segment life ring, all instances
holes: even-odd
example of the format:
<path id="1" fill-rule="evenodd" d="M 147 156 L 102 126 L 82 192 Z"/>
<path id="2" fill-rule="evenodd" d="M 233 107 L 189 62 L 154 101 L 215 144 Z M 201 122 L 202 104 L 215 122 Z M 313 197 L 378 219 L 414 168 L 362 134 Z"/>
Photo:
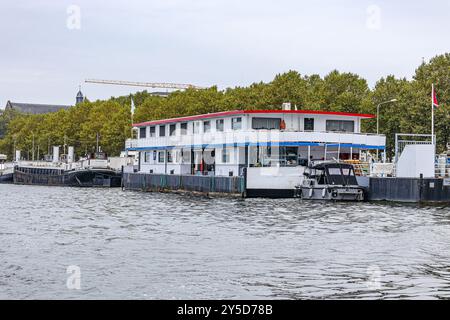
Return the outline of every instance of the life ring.
<path id="1" fill-rule="evenodd" d="M 332 197 L 335 198 L 338 196 L 338 192 L 335 190 L 333 190 L 332 193 Z"/>

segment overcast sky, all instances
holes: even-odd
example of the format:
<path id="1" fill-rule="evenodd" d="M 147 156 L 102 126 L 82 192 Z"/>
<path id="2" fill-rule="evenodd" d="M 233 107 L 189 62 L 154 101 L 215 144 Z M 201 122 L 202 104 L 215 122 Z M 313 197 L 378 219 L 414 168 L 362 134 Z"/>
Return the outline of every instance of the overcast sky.
<path id="1" fill-rule="evenodd" d="M 0 95 L 0 105 L 3 109 L 7 101 L 59 104 L 73 104 L 79 83 L 87 97 L 92 100 L 126 94 L 140 90 L 135 88 L 89 84 L 83 84 L 85 78 L 93 78 L 136 81 L 188 83 L 205 86 L 217 85 L 221 88 L 248 85 L 253 82 L 270 81 L 276 74 L 293 69 L 303 74 L 319 73 L 323 76 L 333 69 L 357 73 L 368 80 L 371 87 L 381 77 L 389 74 L 410 78 L 421 61 L 450 50 L 450 0 L 411 1 L 359 0 L 280 1 L 258 0 L 190 0 L 89 1 L 71 0 L 7 1 L 1 0 Z"/>

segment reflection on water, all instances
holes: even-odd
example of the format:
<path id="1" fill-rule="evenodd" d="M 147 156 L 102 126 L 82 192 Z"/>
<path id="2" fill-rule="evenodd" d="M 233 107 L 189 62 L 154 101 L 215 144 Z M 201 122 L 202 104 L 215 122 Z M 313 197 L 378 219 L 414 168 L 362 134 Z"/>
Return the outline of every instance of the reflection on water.
<path id="1" fill-rule="evenodd" d="M 80 189 L 0 185 L 0 298 L 63 298 L 200 299 L 204 298 L 243 299 L 274 298 L 279 299 L 324 298 L 450 298 L 450 210 L 448 206 L 427 206 L 384 203 L 341 203 L 303 202 L 297 199 L 278 200 L 190 197 L 186 195 L 127 192 L 116 189 Z M 79 266 L 81 271 L 81 290 L 69 290 L 66 285 L 68 266 Z"/>

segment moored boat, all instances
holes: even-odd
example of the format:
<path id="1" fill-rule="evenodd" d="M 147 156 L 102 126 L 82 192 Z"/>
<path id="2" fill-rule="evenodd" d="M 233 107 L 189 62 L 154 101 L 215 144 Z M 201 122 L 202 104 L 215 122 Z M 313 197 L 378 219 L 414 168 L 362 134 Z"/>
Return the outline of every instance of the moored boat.
<path id="1" fill-rule="evenodd" d="M 11 171 L 0 171 L 0 183 L 12 183 L 13 181 L 13 172 Z"/>
<path id="2" fill-rule="evenodd" d="M 70 163 L 60 162 L 44 162 L 40 161 L 30 162 L 18 162 L 14 168 L 13 181 L 15 184 L 36 185 L 61 186 L 82 187 L 120 187 L 122 180 L 122 172 L 120 162 L 117 158 L 110 159 L 103 153 L 96 153 L 92 157 L 74 162 Z"/>
<path id="3" fill-rule="evenodd" d="M 109 168 L 83 168 L 67 170 L 57 168 L 47 167 L 18 166 L 14 168 L 13 180 L 15 184 L 41 185 L 58 186 L 87 187 L 121 187 L 121 173 Z"/>
<path id="4" fill-rule="evenodd" d="M 323 200 L 346 201 L 360 201 L 364 200 L 364 188 L 358 185 L 353 165 L 344 163 L 334 162 L 323 162 L 307 167 L 304 173 L 304 177 L 301 185 L 296 186 L 296 196 L 308 200 Z"/>
<path id="5" fill-rule="evenodd" d="M 0 183 L 9 183 L 13 181 L 13 171 L 11 163 L 6 163 L 7 157 L 6 155 L 2 154 L 0 154 Z"/>

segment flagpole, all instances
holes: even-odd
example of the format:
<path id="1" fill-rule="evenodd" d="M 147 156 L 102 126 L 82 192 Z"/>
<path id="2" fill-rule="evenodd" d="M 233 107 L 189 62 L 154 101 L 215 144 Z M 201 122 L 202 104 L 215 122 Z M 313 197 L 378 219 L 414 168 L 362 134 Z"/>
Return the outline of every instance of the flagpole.
<path id="1" fill-rule="evenodd" d="M 131 139 L 133 139 L 133 130 L 134 114 L 134 108 L 135 108 L 133 99 L 131 96 Z"/>
<path id="2" fill-rule="evenodd" d="M 434 82 L 432 85 L 431 101 L 432 113 L 432 126 L 431 130 L 432 138 L 432 142 L 433 146 L 435 144 L 434 131 L 434 94 L 435 96 L 434 87 Z"/>

